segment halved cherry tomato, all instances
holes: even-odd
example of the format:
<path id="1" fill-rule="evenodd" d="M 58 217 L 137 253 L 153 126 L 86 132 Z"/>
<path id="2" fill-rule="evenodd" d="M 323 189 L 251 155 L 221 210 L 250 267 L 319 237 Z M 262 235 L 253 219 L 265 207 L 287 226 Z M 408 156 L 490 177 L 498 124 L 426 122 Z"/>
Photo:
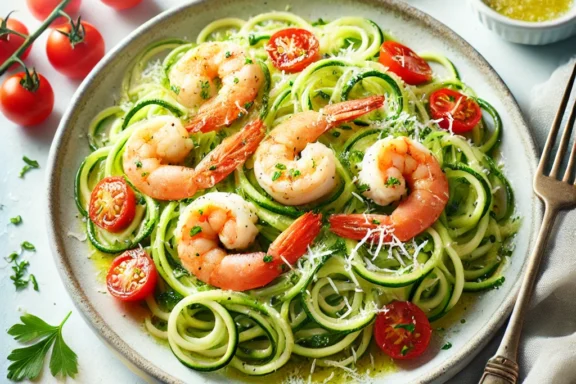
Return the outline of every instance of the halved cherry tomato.
<path id="1" fill-rule="evenodd" d="M 126 251 L 114 260 L 108 272 L 106 279 L 108 290 L 112 296 L 123 301 L 136 301 L 144 299 L 153 292 L 157 281 L 157 271 L 154 263 L 145 251 L 141 248 Z"/>
<path id="2" fill-rule="evenodd" d="M 266 46 L 266 49 L 275 67 L 279 69 L 290 73 L 299 72 L 306 68 L 309 65 L 319 59 L 319 41 L 312 33 L 305 29 L 293 28 L 287 28 L 279 31 L 272 35 Z"/>
<path id="3" fill-rule="evenodd" d="M 101 0 L 103 3 L 117 10 L 122 10 L 126 9 L 131 8 L 139 4 L 142 0 Z"/>
<path id="4" fill-rule="evenodd" d="M 394 301 L 389 304 L 385 305 L 382 312 L 378 315 L 375 322 L 374 333 L 376 342 L 383 352 L 395 359 L 410 359 L 418 357 L 425 351 L 429 344 L 432 331 L 429 321 L 423 311 L 413 303 L 409 302 Z"/>
<path id="5" fill-rule="evenodd" d="M 89 207 L 89 215 L 92 222 L 101 228 L 113 232 L 117 232 L 121 231 L 130 225 L 135 215 L 136 202 L 134 193 L 123 177 L 106 177 L 98 183 L 92 192 Z"/>
<path id="6" fill-rule="evenodd" d="M 4 63 L 23 43 L 25 39 L 22 37 L 15 34 L 9 33 L 11 34 L 4 35 L 0 37 L 0 64 Z M 24 35 L 28 35 L 29 33 L 27 28 L 24 24 L 17 20 L 9 17 L 6 21 L 6 27 L 11 30 L 18 32 Z M 19 59 L 24 60 L 28 56 L 31 49 L 30 45 L 24 52 Z M 18 64 L 15 64 L 10 67 L 14 68 L 18 66 Z M 0 23 L 4 20 L 0 19 Z"/>
<path id="7" fill-rule="evenodd" d="M 431 80 L 432 76 L 432 70 L 427 62 L 409 48 L 399 43 L 391 41 L 387 41 L 382 44 L 379 59 L 380 63 L 388 67 L 390 71 L 394 73 L 404 80 L 407 84 L 414 85 L 420 84 Z"/>
<path id="8" fill-rule="evenodd" d="M 447 88 L 443 88 L 432 93 L 430 97 L 430 111 L 434 120 L 439 120 L 438 125 L 444 129 L 451 129 L 455 134 L 464 133 L 473 129 L 478 123 L 482 116 L 481 110 L 477 102 L 470 98 L 456 91 Z"/>
<path id="9" fill-rule="evenodd" d="M 27 5 L 33 16 L 37 19 L 41 21 L 45 20 L 59 4 L 62 0 L 27 0 Z M 80 8 L 81 0 L 71 0 L 69 4 L 65 7 L 64 11 L 69 15 L 73 16 L 77 14 Z M 58 25 L 66 22 L 66 18 L 62 16 L 57 18 L 51 25 Z"/>
<path id="10" fill-rule="evenodd" d="M 43 76 L 37 73 L 37 77 L 33 80 L 25 80 L 30 79 L 25 72 L 20 72 L 9 77 L 5 80 L 0 89 L 0 109 L 5 116 L 10 120 L 22 126 L 30 126 L 38 124 L 42 122 L 51 114 L 54 104 L 54 93 L 49 81 Z M 32 72 L 32 78 L 36 77 Z"/>
<path id="11" fill-rule="evenodd" d="M 103 57 L 105 53 L 105 45 L 103 37 L 97 29 L 92 25 L 82 20 L 79 33 L 83 35 L 82 41 L 72 44 L 70 39 L 66 34 L 70 34 L 73 28 L 70 23 L 62 25 L 57 28 L 52 30 L 47 41 L 46 50 L 49 61 L 56 70 L 68 77 L 81 79 L 85 77 Z"/>

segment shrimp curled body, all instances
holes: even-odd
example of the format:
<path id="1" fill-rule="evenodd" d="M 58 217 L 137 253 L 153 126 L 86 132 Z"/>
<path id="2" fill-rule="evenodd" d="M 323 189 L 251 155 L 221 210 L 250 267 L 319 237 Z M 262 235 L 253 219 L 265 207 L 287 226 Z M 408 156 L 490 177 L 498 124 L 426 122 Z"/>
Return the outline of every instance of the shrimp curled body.
<path id="1" fill-rule="evenodd" d="M 169 79 L 173 89 L 177 89 L 177 100 L 190 109 L 198 109 L 198 113 L 190 122 L 186 129 L 192 132 L 208 132 L 231 124 L 241 115 L 246 113 L 248 108 L 257 96 L 264 79 L 264 74 L 260 65 L 247 55 L 241 47 L 235 44 L 226 42 L 210 42 L 202 44 L 186 53 L 173 67 L 169 73 Z"/>
<path id="2" fill-rule="evenodd" d="M 153 198 L 161 200 L 177 200 L 193 196 L 200 189 L 210 188 L 230 174 L 253 153 L 264 136 L 263 125 L 259 119 L 248 124 L 237 133 L 227 138 L 211 152 L 194 168 L 181 165 L 192 151 L 194 145 L 188 133 L 179 119 L 172 116 L 157 116 L 137 124 L 127 142 L 123 157 L 123 166 L 125 174 L 133 185 L 140 191 Z"/>
<path id="3" fill-rule="evenodd" d="M 258 219 L 254 206 L 234 193 L 212 192 L 198 198 L 181 213 L 176 229 L 177 251 L 183 266 L 203 282 L 225 290 L 243 291 L 265 286 L 287 269 L 285 263 L 294 264 L 306 251 L 321 229 L 321 215 L 307 213 L 300 217 L 271 244 L 267 252 L 237 253 L 229 254 L 229 250 L 242 250 L 251 245 L 258 233 L 256 225 Z"/>
<path id="4" fill-rule="evenodd" d="M 363 194 L 379 205 L 386 205 L 404 198 L 409 187 L 411 193 L 400 202 L 391 215 L 363 214 L 337 214 L 330 217 L 331 230 L 340 236 L 360 240 L 364 238 L 370 231 L 384 226 L 401 241 L 409 240 L 431 226 L 439 217 L 447 204 L 449 196 L 449 187 L 447 179 L 438 162 L 431 152 L 422 145 L 406 137 L 390 137 L 377 141 L 367 150 L 362 162 L 362 168 L 358 180 L 369 187 Z"/>
<path id="5" fill-rule="evenodd" d="M 319 112 L 313 111 L 308 111 L 295 114 L 286 121 L 277 126 L 261 144 L 255 154 L 254 171 L 259 185 L 278 202 L 287 205 L 302 205 L 316 200 L 324 196 L 336 186 L 336 159 L 333 151 L 323 144 L 315 141 L 325 132 L 341 123 L 352 120 L 382 106 L 384 101 L 384 96 L 373 96 L 365 99 L 348 101 L 329 105 Z M 297 154 L 301 157 L 296 160 Z"/>

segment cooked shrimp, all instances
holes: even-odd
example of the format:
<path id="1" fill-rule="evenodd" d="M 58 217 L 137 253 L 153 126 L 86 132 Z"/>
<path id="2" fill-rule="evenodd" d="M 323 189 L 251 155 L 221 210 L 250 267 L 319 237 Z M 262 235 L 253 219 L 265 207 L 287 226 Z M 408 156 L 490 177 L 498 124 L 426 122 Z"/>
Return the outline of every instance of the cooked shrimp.
<path id="1" fill-rule="evenodd" d="M 229 175 L 238 165 L 243 163 L 255 150 L 264 136 L 261 120 L 256 120 L 250 123 L 236 134 L 226 139 L 198 164 L 197 169 L 177 164 L 182 164 L 193 148 L 194 144 L 179 119 L 172 116 L 159 116 L 140 122 L 127 142 L 123 158 L 124 171 L 132 184 L 143 193 L 153 198 L 163 200 L 177 200 L 193 196 L 198 190 L 211 187 Z"/>
<path id="2" fill-rule="evenodd" d="M 174 65 L 169 74 L 170 83 L 177 91 L 178 101 L 189 108 L 198 108 L 198 112 L 185 129 L 192 132 L 208 132 L 230 124 L 238 118 L 240 114 L 245 114 L 257 96 L 264 78 L 264 74 L 259 64 L 245 53 L 242 47 L 228 42 L 211 42 L 202 44 L 188 52 Z M 218 90 L 220 82 L 222 87 Z"/>
<path id="3" fill-rule="evenodd" d="M 203 282 L 225 290 L 243 291 L 265 286 L 281 274 L 286 267 L 284 263 L 294 264 L 306 251 L 321 229 L 321 215 L 317 214 L 307 213 L 299 218 L 270 245 L 268 252 L 236 253 L 229 254 L 229 250 L 241 250 L 247 248 L 254 240 L 259 232 L 255 224 L 258 220 L 253 203 L 246 202 L 238 195 L 231 193 L 213 192 L 202 196 L 184 209 L 180 216 L 176 230 L 177 250 L 183 266 Z"/>
<path id="4" fill-rule="evenodd" d="M 367 150 L 362 163 L 362 169 L 359 175 L 359 181 L 368 185 L 369 189 L 363 193 L 380 205 L 387 205 L 395 201 L 401 201 L 391 215 L 363 214 L 342 214 L 332 215 L 329 219 L 332 231 L 340 236 L 359 240 L 364 238 L 370 230 L 380 227 L 384 227 L 401 241 L 406 241 L 421 233 L 436 221 L 446 206 L 449 196 L 449 187 L 447 179 L 435 157 L 427 148 L 407 137 L 390 137 L 378 141 Z M 402 201 L 407 191 L 406 185 L 410 190 L 408 196 Z"/>
<path id="5" fill-rule="evenodd" d="M 382 106 L 384 101 L 384 96 L 373 96 L 365 99 L 348 101 L 329 105 L 319 112 L 309 111 L 295 114 L 286 121 L 277 126 L 261 144 L 255 154 L 254 170 L 259 185 L 278 202 L 287 205 L 302 205 L 318 199 L 331 191 L 336 183 L 336 159 L 333 151 L 324 145 L 315 141 L 327 130 L 340 124 L 354 119 Z M 297 154 L 301 157 L 296 160 Z"/>

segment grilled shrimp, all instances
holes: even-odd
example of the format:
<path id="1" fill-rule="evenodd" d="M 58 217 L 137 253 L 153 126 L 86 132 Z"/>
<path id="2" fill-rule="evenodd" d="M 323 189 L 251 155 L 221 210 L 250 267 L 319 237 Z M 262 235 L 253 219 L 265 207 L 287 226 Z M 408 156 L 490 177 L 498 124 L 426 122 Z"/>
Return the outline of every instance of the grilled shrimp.
<path id="1" fill-rule="evenodd" d="M 285 268 L 285 263 L 294 264 L 306 251 L 321 229 L 321 215 L 308 212 L 296 220 L 271 244 L 267 252 L 239 253 L 234 252 L 247 248 L 255 239 L 258 233 L 256 225 L 258 219 L 254 206 L 234 193 L 212 192 L 198 198 L 181 213 L 176 229 L 177 251 L 183 266 L 201 281 L 224 290 L 243 291 L 265 286 L 281 274 Z"/>
<path id="2" fill-rule="evenodd" d="M 259 185 L 278 202 L 287 205 L 302 205 L 318 199 L 331 191 L 335 187 L 336 159 L 333 151 L 323 144 L 316 141 L 322 134 L 331 128 L 345 122 L 350 121 L 382 106 L 384 101 L 384 96 L 373 96 L 359 100 L 352 100 L 335 104 L 329 105 L 319 112 L 309 111 L 298 113 L 276 127 L 257 149 L 255 156 L 254 170 Z M 296 160 L 297 154 L 301 157 Z"/>
<path id="3" fill-rule="evenodd" d="M 139 190 L 145 194 L 159 200 L 177 200 L 193 196 L 200 189 L 210 188 L 230 174 L 253 153 L 264 136 L 263 125 L 259 119 L 250 123 L 237 133 L 227 138 L 211 152 L 197 165 L 196 169 L 178 164 L 182 164 L 193 148 L 193 143 L 179 119 L 172 116 L 158 116 L 138 123 L 132 135 L 128 139 L 123 157 L 124 172 L 132 184 Z"/>
<path id="4" fill-rule="evenodd" d="M 427 229 L 439 218 L 449 199 L 449 187 L 447 179 L 435 157 L 427 148 L 407 137 L 389 137 L 376 142 L 367 150 L 362 162 L 362 169 L 359 175 L 359 181 L 370 187 L 362 194 L 380 205 L 387 205 L 395 201 L 401 201 L 391 215 L 363 214 L 337 214 L 330 217 L 331 230 L 339 236 L 359 240 L 363 239 L 371 230 L 384 227 L 401 241 L 407 241 Z M 407 192 L 407 186 L 411 191 L 403 201 Z"/>
<path id="5" fill-rule="evenodd" d="M 185 54 L 173 67 L 169 73 L 169 79 L 172 86 L 176 91 L 178 101 L 189 108 L 198 108 L 198 112 L 185 129 L 192 132 L 208 132 L 229 125 L 237 119 L 241 114 L 245 114 L 257 96 L 264 79 L 264 74 L 261 67 L 244 52 L 243 48 L 235 44 L 227 42 L 210 42 L 202 44 Z"/>

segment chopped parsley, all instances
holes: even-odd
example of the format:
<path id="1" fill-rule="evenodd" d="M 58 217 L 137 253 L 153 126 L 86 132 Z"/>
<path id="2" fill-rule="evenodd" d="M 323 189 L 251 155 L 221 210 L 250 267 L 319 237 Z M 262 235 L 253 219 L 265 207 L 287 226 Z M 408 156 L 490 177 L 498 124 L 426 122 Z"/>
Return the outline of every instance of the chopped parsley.
<path id="1" fill-rule="evenodd" d="M 213 165 L 209 167 L 209 171 L 210 169 L 212 171 L 217 169 L 217 166 L 215 165 Z"/>
<path id="2" fill-rule="evenodd" d="M 332 134 L 333 137 L 337 137 L 336 138 L 340 136 L 342 134 L 338 131 L 333 131 Z"/>
<path id="3" fill-rule="evenodd" d="M 411 333 L 414 332 L 415 328 L 415 325 L 412 323 L 403 323 L 399 324 L 394 325 L 394 329 L 404 329 Z"/>
<path id="4" fill-rule="evenodd" d="M 77 356 L 64 341 L 63 336 L 62 329 L 71 313 L 71 311 L 58 326 L 51 326 L 41 319 L 31 314 L 26 314 L 20 317 L 21 324 L 15 324 L 7 332 L 16 340 L 22 343 L 27 343 L 33 341 L 38 341 L 34 344 L 28 345 L 24 347 L 13 350 L 6 359 L 12 362 L 8 368 L 8 373 L 7 378 L 14 381 L 21 381 L 25 379 L 35 380 L 40 374 L 44 366 L 44 360 L 50 349 L 52 349 L 49 365 L 52 376 L 73 377 L 78 373 L 78 367 Z"/>
<path id="5" fill-rule="evenodd" d="M 31 243 L 27 241 L 24 241 L 21 245 L 21 246 L 24 250 L 31 251 L 36 251 L 35 246 Z"/>
<path id="6" fill-rule="evenodd" d="M 451 348 L 452 346 L 453 345 L 449 342 L 447 342 L 440 348 L 443 350 L 447 350 Z"/>
<path id="7" fill-rule="evenodd" d="M 239 79 L 235 77 L 233 80 L 235 84 L 238 84 L 239 83 Z"/>
<path id="8" fill-rule="evenodd" d="M 380 220 L 374 219 L 373 218 L 372 223 L 377 225 L 381 224 Z"/>
<path id="9" fill-rule="evenodd" d="M 252 102 L 249 102 L 245 103 L 244 108 L 247 110 L 251 108 L 253 106 L 254 102 L 250 101 Z"/>
<path id="10" fill-rule="evenodd" d="M 23 178 L 26 173 L 32 169 L 36 169 L 40 167 L 38 162 L 29 158 L 25 156 L 23 156 L 23 161 L 26 163 L 20 172 L 19 177 Z"/>
<path id="11" fill-rule="evenodd" d="M 191 237 L 196 235 L 202 232 L 202 228 L 199 226 L 197 225 L 192 228 L 191 229 L 189 233 Z"/>
<path id="12" fill-rule="evenodd" d="M 142 162 L 138 160 L 138 161 L 135 162 L 135 164 L 137 168 L 141 168 L 142 166 Z"/>
<path id="13" fill-rule="evenodd" d="M 201 209 L 199 209 L 198 212 L 201 216 L 202 215 L 204 214 L 204 211 Z"/>
<path id="14" fill-rule="evenodd" d="M 400 352 L 402 356 L 405 356 L 412 348 L 413 347 L 409 347 L 405 345 L 404 345 L 401 350 Z"/>
<path id="15" fill-rule="evenodd" d="M 278 163 L 278 165 L 277 163 L 275 167 L 278 169 L 283 170 L 287 169 L 286 168 L 286 166 L 284 164 Z"/>
<path id="16" fill-rule="evenodd" d="M 290 169 L 289 174 L 290 176 L 295 178 L 296 177 L 300 176 L 301 174 L 301 172 L 299 170 L 295 169 Z"/>
<path id="17" fill-rule="evenodd" d="M 10 218 L 10 223 L 15 224 L 13 225 L 17 225 L 21 223 L 22 221 L 22 219 L 20 215 Z"/>
<path id="18" fill-rule="evenodd" d="M 232 55 L 230 51 L 226 51 L 225 54 L 225 58 L 230 58 L 231 56 Z"/>
<path id="19" fill-rule="evenodd" d="M 280 178 L 281 174 L 281 172 L 277 171 L 275 171 L 272 177 L 272 181 L 275 181 Z"/>
<path id="20" fill-rule="evenodd" d="M 267 263 L 272 262 L 273 258 L 271 255 L 266 255 L 263 257 L 263 261 Z"/>
<path id="21" fill-rule="evenodd" d="M 205 100 L 209 98 L 210 96 L 210 92 L 209 94 L 210 89 L 210 85 L 208 81 L 200 81 L 201 92 L 200 94 L 201 98 Z"/>
<path id="22" fill-rule="evenodd" d="M 253 64 L 253 61 L 249 58 L 247 57 L 245 60 L 245 64 Z"/>
<path id="23" fill-rule="evenodd" d="M 170 88 L 176 95 L 179 95 L 181 88 L 179 86 L 171 85 Z"/>
<path id="24" fill-rule="evenodd" d="M 394 177 L 388 177 L 387 181 L 385 183 L 386 186 L 389 187 L 399 185 L 402 183 L 396 178 Z"/>
<path id="25" fill-rule="evenodd" d="M 362 184 L 358 186 L 358 189 L 360 193 L 365 192 L 369 190 L 370 190 L 370 188 L 368 184 Z"/>
<path id="26" fill-rule="evenodd" d="M 13 283 L 17 290 L 22 289 L 28 286 L 29 282 L 29 278 L 25 277 L 27 270 L 29 266 L 29 262 L 24 260 L 19 262 L 13 259 L 13 265 L 12 267 L 13 273 L 10 277 Z"/>

